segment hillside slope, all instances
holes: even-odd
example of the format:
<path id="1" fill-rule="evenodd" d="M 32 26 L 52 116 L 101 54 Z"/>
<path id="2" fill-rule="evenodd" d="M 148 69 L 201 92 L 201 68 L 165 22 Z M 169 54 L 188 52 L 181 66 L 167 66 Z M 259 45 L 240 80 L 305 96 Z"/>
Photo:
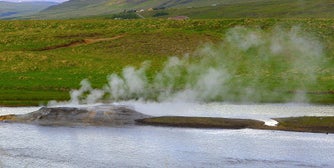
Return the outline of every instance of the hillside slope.
<path id="1" fill-rule="evenodd" d="M 0 1 L 0 19 L 7 19 L 20 17 L 34 14 L 47 8 L 54 5 L 56 5 L 59 3 L 51 2 L 26 2 L 16 3 Z"/>
<path id="2" fill-rule="evenodd" d="M 51 7 L 41 12 L 37 15 L 32 18 L 41 19 L 55 19 L 74 18 L 100 15 L 113 14 L 121 12 L 125 10 L 138 10 L 142 9 L 146 10 L 150 8 L 188 8 L 195 7 L 214 6 L 224 4 L 232 4 L 248 2 L 253 2 L 262 1 L 264 0 L 93 0 L 95 1 L 87 0 L 71 0 L 56 6 Z"/>
<path id="3" fill-rule="evenodd" d="M 334 1 L 330 0 L 319 0 L 315 1 L 311 0 L 260 0 L 258 1 L 247 1 L 222 4 L 218 4 L 213 6 L 203 6 L 188 8 L 167 8 L 162 10 L 154 11 L 147 11 L 141 14 L 145 17 L 149 18 L 156 17 L 166 18 L 170 17 L 183 15 L 188 16 L 191 18 L 201 19 L 216 18 L 214 19 L 225 18 L 334 18 Z"/>
<path id="4" fill-rule="evenodd" d="M 72 0 L 49 8 L 32 17 L 34 19 L 60 19 L 75 18 L 97 16 L 105 16 L 131 10 L 145 10 L 145 12 L 140 14 L 146 17 L 153 17 L 158 13 L 163 13 L 163 17 L 167 17 L 179 15 L 186 15 L 192 18 L 246 18 L 283 17 L 325 17 L 327 18 L 334 17 L 334 2 L 331 0 L 268 0 L 93 0 Z M 149 10 L 150 8 L 159 9 L 159 10 Z"/>

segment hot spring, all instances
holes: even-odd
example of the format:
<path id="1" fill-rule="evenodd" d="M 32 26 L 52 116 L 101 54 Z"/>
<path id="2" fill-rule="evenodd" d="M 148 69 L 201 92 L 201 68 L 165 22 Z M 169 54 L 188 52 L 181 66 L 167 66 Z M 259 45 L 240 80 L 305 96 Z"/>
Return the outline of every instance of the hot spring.
<path id="1" fill-rule="evenodd" d="M 309 94 L 312 89 L 319 89 L 319 75 L 323 75 L 321 71 L 326 59 L 321 42 L 316 38 L 302 31 L 297 27 L 285 30 L 278 27 L 266 32 L 256 28 L 235 27 L 227 31 L 221 45 L 206 45 L 191 56 L 177 57 L 171 57 L 155 75 L 148 77 L 150 62 L 145 62 L 139 67 L 125 67 L 121 73 L 113 73 L 107 77 L 107 83 L 101 88 L 93 88 L 88 80 L 82 80 L 80 89 L 72 90 L 70 94 L 71 99 L 67 102 L 51 101 L 48 106 L 89 106 L 101 102 L 118 102 L 112 104 L 122 104 L 145 114 L 156 116 L 192 116 L 255 119 L 264 121 L 269 125 L 276 125 L 271 118 L 280 117 L 303 116 L 334 116 L 334 107 L 330 105 L 309 105 Z M 0 123 L 0 167 L 63 167 L 210 167 L 334 167 L 334 135 L 245 129 L 238 130 L 173 128 L 144 126 L 110 127 L 49 127 L 33 125 Z M 20 114 L 36 111 L 38 107 L 24 108 L 16 108 L 0 107 L 0 114 Z M 276 104 L 258 104 L 266 100 L 270 102 L 284 102 Z"/>

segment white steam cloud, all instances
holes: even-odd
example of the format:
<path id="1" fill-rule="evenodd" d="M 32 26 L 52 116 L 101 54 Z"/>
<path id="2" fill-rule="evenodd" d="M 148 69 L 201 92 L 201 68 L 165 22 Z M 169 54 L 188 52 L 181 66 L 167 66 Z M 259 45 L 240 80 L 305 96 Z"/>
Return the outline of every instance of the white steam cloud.
<path id="1" fill-rule="evenodd" d="M 70 103 L 75 104 L 88 103 L 92 103 L 103 100 L 116 101 L 134 99 L 161 101 L 198 101 L 202 102 L 215 101 L 229 101 L 250 102 L 283 100 L 284 101 L 307 101 L 305 94 L 307 88 L 317 83 L 317 77 L 316 73 L 322 63 L 323 53 L 323 48 L 320 41 L 304 32 L 298 27 L 293 27 L 287 30 L 278 27 L 274 28 L 270 31 L 264 31 L 260 29 L 240 27 L 236 27 L 227 31 L 221 44 L 217 45 L 206 45 L 194 54 L 182 58 L 176 57 L 170 57 L 160 72 L 156 73 L 152 80 L 147 78 L 147 72 L 150 68 L 149 63 L 145 62 L 140 68 L 130 67 L 126 67 L 121 74 L 111 74 L 108 78 L 107 84 L 101 89 L 93 89 L 87 80 L 82 80 L 80 89 L 72 91 Z M 296 92 L 296 95 L 287 94 L 287 92 Z"/>

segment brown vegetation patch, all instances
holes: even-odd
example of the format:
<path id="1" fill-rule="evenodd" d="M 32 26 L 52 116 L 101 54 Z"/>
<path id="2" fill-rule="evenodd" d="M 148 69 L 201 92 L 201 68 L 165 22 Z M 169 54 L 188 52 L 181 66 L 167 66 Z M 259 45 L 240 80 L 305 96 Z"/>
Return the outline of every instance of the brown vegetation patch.
<path id="1" fill-rule="evenodd" d="M 94 44 L 95 43 L 106 41 L 115 40 L 123 37 L 126 35 L 119 35 L 114 37 L 108 38 L 88 38 L 80 40 L 78 40 L 65 44 L 58 45 L 46 47 L 47 48 L 37 49 L 37 51 L 45 51 L 59 49 L 59 48 L 76 47 L 82 45 Z"/>
<path id="2" fill-rule="evenodd" d="M 144 34 L 135 34 L 127 37 L 120 40 L 111 42 L 109 48 L 111 49 L 110 52 L 116 51 L 136 53 L 137 54 L 143 54 L 147 55 L 147 54 L 156 56 L 158 55 L 169 56 L 173 56 L 178 55 L 180 56 L 189 53 L 193 53 L 201 46 L 208 44 L 212 44 L 217 43 L 221 39 L 216 37 L 208 35 L 194 34 L 178 33 L 168 34 L 160 33 L 156 33 L 152 34 L 148 33 L 147 34 L 143 33 Z"/>
<path id="3" fill-rule="evenodd" d="M 82 37 L 87 38 L 89 37 L 90 38 L 100 36 L 103 34 L 99 33 L 94 33 L 86 34 L 81 33 L 77 34 L 65 35 L 59 35 L 54 37 L 59 38 L 77 38 L 79 37 L 84 38 Z"/>
<path id="4" fill-rule="evenodd" d="M 12 121 L 16 119 L 16 115 L 11 114 L 11 115 L 0 116 L 0 121 L 4 122 L 8 121 Z"/>

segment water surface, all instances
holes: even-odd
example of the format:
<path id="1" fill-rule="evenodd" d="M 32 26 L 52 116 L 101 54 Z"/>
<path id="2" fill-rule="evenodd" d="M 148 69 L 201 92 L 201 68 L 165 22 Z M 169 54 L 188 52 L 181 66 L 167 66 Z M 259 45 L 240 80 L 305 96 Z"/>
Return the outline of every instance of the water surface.
<path id="1" fill-rule="evenodd" d="M 320 167 L 334 167 L 334 135 L 261 130 L 244 129 L 240 130 L 172 128 L 164 127 L 139 126 L 112 128 L 114 127 L 49 127 L 19 124 L 0 123 L 0 167 L 18 168 L 29 167 L 35 168 L 44 167 L 102 167 Z M 274 105 L 252 105 L 200 104 L 191 106 L 178 104 L 180 110 L 173 110 L 174 104 L 138 103 L 130 103 L 132 107 L 140 111 L 145 110 L 147 114 L 158 115 L 165 114 L 186 115 L 191 114 L 196 115 L 215 116 L 250 117 L 254 115 L 263 118 L 274 116 L 289 115 L 288 112 L 296 112 L 293 115 L 306 113 L 312 115 L 312 109 L 316 109 L 313 114 L 323 114 L 330 115 L 334 109 L 330 106 L 310 106 L 310 107 L 291 105 L 284 106 Z M 0 108 L 0 113 L 25 113 L 39 108 Z M 279 114 L 272 114 L 272 112 L 279 112 Z M 278 109 L 287 109 L 282 111 Z M 258 111 L 255 109 L 263 109 Z"/>

